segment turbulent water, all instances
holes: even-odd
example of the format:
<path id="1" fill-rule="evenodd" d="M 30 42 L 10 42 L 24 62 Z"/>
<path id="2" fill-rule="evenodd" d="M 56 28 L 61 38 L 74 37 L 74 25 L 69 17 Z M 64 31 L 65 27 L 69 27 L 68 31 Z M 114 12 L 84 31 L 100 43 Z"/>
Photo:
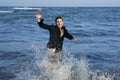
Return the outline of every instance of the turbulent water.
<path id="1" fill-rule="evenodd" d="M 46 7 L 0 7 L 0 80 L 120 80 L 120 25 L 120 7 L 67 7 L 69 8 L 64 7 L 58 8 L 60 7 L 50 7 L 52 8 Z M 71 34 L 79 40 L 75 41 L 71 41 L 67 39 L 65 39 L 63 47 L 63 57 L 61 65 L 53 64 L 54 68 L 55 67 L 52 71 L 48 71 L 44 66 L 48 64 L 46 61 L 47 50 L 46 45 L 48 41 L 49 35 L 48 31 L 43 29 L 40 29 L 36 21 L 37 21 L 34 14 L 37 12 L 40 12 L 45 21 L 45 23 L 50 24 L 55 24 L 54 20 L 56 16 L 62 16 L 64 20 L 64 25 Z"/>

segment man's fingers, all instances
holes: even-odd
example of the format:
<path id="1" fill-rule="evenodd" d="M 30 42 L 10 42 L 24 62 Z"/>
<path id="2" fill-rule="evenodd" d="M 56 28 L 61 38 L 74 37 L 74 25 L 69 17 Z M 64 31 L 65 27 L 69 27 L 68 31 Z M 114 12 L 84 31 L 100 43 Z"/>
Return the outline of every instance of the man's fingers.
<path id="1" fill-rule="evenodd" d="M 37 13 L 35 14 L 36 18 L 41 18 L 43 16 L 39 13 Z"/>

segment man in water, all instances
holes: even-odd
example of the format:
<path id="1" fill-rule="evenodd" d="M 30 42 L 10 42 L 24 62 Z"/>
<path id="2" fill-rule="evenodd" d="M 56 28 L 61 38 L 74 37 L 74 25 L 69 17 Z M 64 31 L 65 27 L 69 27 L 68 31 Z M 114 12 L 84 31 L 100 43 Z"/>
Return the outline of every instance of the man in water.
<path id="1" fill-rule="evenodd" d="M 59 16 L 57 17 L 56 17 L 55 21 L 56 25 L 48 25 L 43 22 L 42 15 L 39 13 L 35 14 L 35 15 L 37 19 L 37 21 L 39 25 L 39 27 L 43 28 L 49 31 L 50 35 L 49 41 L 47 45 L 47 47 L 49 51 L 50 55 L 48 55 L 49 59 L 51 58 L 50 57 L 54 58 L 54 60 L 55 62 L 55 58 L 56 59 L 61 62 L 62 58 L 62 51 L 61 53 L 62 49 L 63 43 L 65 37 L 70 40 L 76 40 L 76 38 L 75 38 L 70 34 L 69 34 L 67 30 L 63 25 L 63 18 Z M 53 60 L 53 59 L 51 60 L 52 62 Z"/>

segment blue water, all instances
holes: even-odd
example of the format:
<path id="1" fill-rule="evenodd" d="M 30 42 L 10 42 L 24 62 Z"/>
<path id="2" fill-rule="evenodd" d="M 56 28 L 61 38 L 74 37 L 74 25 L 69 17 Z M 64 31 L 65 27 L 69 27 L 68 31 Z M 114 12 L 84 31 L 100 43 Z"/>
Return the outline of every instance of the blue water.
<path id="1" fill-rule="evenodd" d="M 57 7 L 36 7 L 38 8 L 32 7 L 0 7 L 0 80 L 45 80 L 45 75 L 49 75 L 46 80 L 50 79 L 51 80 L 120 80 L 120 7 L 70 7 L 66 8 L 62 7 L 61 8 Z M 46 45 L 48 41 L 49 33 L 45 30 L 38 27 L 37 21 L 34 15 L 36 12 L 40 12 L 45 20 L 45 23 L 50 24 L 55 24 L 54 21 L 55 17 L 59 15 L 63 17 L 64 21 L 64 24 L 68 30 L 72 35 L 78 39 L 77 41 L 72 41 L 65 39 L 63 47 L 63 53 L 64 55 L 63 60 L 63 64 L 59 69 L 55 70 L 52 72 L 45 72 L 45 70 L 40 66 L 43 65 L 43 64 L 45 56 L 47 50 Z M 52 77 L 49 77 L 51 73 Z"/>

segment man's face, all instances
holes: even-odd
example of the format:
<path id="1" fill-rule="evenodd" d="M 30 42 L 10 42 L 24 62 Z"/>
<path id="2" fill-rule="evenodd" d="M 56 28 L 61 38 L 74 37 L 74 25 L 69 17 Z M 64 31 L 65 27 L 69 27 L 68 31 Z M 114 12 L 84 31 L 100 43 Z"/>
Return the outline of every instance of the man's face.
<path id="1" fill-rule="evenodd" d="M 59 18 L 58 20 L 57 18 L 56 25 L 60 28 L 62 28 L 63 24 L 63 20 Z"/>

